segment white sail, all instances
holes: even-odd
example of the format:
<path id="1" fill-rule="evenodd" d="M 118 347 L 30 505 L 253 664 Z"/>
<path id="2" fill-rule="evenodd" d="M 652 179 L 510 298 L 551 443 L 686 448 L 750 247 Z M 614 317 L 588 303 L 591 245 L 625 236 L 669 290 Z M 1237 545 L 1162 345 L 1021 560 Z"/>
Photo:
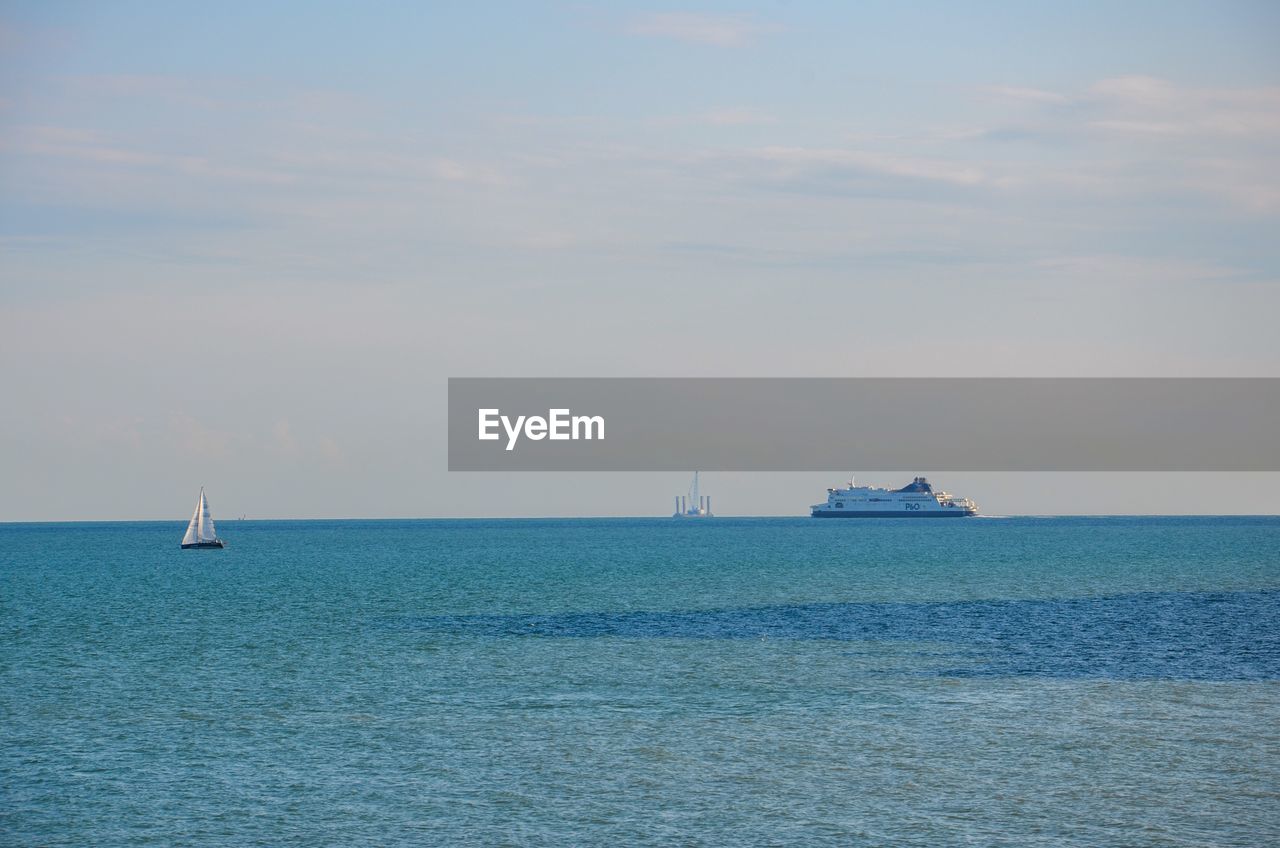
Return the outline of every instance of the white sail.
<path id="1" fill-rule="evenodd" d="M 216 540 L 216 530 L 210 512 L 207 500 L 202 489 L 200 498 L 201 506 L 201 514 L 199 530 L 199 537 L 201 542 L 210 542 Z"/>
<path id="2" fill-rule="evenodd" d="M 198 541 L 199 527 L 199 523 L 204 497 L 203 499 L 203 488 L 201 494 L 197 501 L 196 507 L 182 541 L 183 545 L 193 544 Z"/>
<path id="3" fill-rule="evenodd" d="M 202 487 L 194 512 L 182 541 L 183 545 L 194 544 L 204 542 L 211 542 L 216 540 L 216 532 L 206 498 Z"/>

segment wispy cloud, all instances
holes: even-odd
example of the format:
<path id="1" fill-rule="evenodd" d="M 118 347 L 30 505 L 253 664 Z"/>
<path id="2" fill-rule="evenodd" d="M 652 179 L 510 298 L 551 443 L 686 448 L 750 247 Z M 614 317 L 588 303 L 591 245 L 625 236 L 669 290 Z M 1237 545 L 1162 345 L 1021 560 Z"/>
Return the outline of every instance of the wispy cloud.
<path id="1" fill-rule="evenodd" d="M 1212 284 L 1255 281 L 1260 277 L 1255 270 L 1224 264 L 1137 255 L 1081 253 L 1040 258 L 1028 264 L 1040 279 L 1048 274 L 1067 282 L 1074 280 L 1089 280 L 1097 282 L 1164 286 L 1183 283 L 1207 283 Z"/>
<path id="2" fill-rule="evenodd" d="M 1069 186 L 1074 190 L 1085 190 L 1113 202 L 1178 193 L 1225 200 L 1238 208 L 1264 213 L 1280 206 L 1280 87 L 1212 87 L 1183 85 L 1156 76 L 1132 75 L 1101 79 L 1081 90 L 1058 92 L 1008 86 L 986 90 L 1021 107 L 1013 122 L 986 130 L 980 138 L 1010 143 L 1052 144 L 1056 151 L 1052 167 L 1035 172 L 1023 168 L 1018 179 L 1028 186 Z"/>
<path id="3" fill-rule="evenodd" d="M 727 107 L 710 109 L 690 114 L 665 115 L 647 120 L 647 125 L 658 128 L 666 128 L 695 125 L 731 128 L 735 127 L 764 126 L 778 123 L 778 118 L 774 114 L 760 109 L 745 107 Z"/>
<path id="4" fill-rule="evenodd" d="M 1060 93 L 1029 87 L 1002 85 L 990 87 L 987 91 L 999 97 L 1035 103 L 1064 103 L 1069 101 L 1068 96 Z"/>
<path id="5" fill-rule="evenodd" d="M 771 147 L 754 151 L 753 156 L 759 160 L 797 171 L 815 169 L 842 169 L 916 180 L 934 181 L 961 186 L 972 186 L 986 181 L 987 177 L 982 170 L 967 164 L 948 160 L 907 156 L 872 151 L 823 148 Z"/>
<path id="6" fill-rule="evenodd" d="M 1280 87 L 1226 89 L 1178 86 L 1166 80 L 1142 76 L 1128 76 L 1101 80 L 1092 87 L 1085 97 L 1086 101 L 1104 113 L 1093 125 L 1106 130 L 1147 134 L 1232 136 L 1243 137 L 1280 137 Z"/>
<path id="7" fill-rule="evenodd" d="M 369 189 L 430 183 L 493 188 L 510 184 L 510 178 L 491 163 L 471 157 L 436 154 L 428 150 L 406 151 L 392 139 L 377 139 L 378 144 L 355 148 L 332 138 L 307 139 L 294 128 L 282 125 L 275 137 L 265 133 L 242 144 L 211 143 L 197 137 L 183 140 L 174 150 L 156 149 L 157 142 L 134 135 L 72 127 L 27 125 L 14 128 L 6 140 L 0 140 L 0 152 L 64 162 L 94 169 L 95 174 L 123 179 L 153 179 L 160 182 L 183 179 L 205 184 L 275 187 L 362 186 Z"/>
<path id="8" fill-rule="evenodd" d="M 210 426 L 184 413 L 176 413 L 170 416 L 169 423 L 170 434 L 176 439 L 180 450 L 184 455 L 205 459 L 219 459 L 229 457 L 234 438 L 233 434 L 224 430 Z"/>
<path id="9" fill-rule="evenodd" d="M 292 428 L 288 419 L 281 419 L 276 421 L 272 428 L 272 434 L 275 447 L 280 451 L 286 454 L 293 455 L 298 452 L 298 443 L 292 432 Z"/>
<path id="10" fill-rule="evenodd" d="M 1000 98 L 1041 106 L 1067 105 L 1074 108 L 1067 115 L 1084 126 L 1112 132 L 1163 135 L 1280 136 L 1280 87 L 1223 88 L 1183 86 L 1162 78 L 1140 75 L 1102 78 L 1081 92 L 1058 92 L 1019 86 L 996 86 L 986 90 Z"/>
<path id="11" fill-rule="evenodd" d="M 626 28 L 634 35 L 667 38 L 685 42 L 726 47 L 740 47 L 750 44 L 761 34 L 776 30 L 777 26 L 757 20 L 754 16 L 745 14 L 719 15 L 684 12 L 664 12 L 643 15 L 633 18 Z"/>
<path id="12" fill-rule="evenodd" d="M 776 122 L 776 118 L 771 114 L 760 110 L 747 108 L 729 108 L 708 111 L 700 117 L 705 123 L 717 126 L 737 126 L 770 124 Z"/>

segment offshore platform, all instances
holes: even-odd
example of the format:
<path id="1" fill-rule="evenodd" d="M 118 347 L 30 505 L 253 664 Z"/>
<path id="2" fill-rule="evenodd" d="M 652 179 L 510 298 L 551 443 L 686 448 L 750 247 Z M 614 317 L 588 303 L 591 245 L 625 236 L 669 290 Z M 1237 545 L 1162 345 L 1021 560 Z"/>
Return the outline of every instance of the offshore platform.
<path id="1" fill-rule="evenodd" d="M 698 472 L 695 471 L 691 485 L 687 495 L 675 495 L 675 512 L 672 518 L 708 518 L 712 517 L 710 496 L 700 496 L 699 487 Z"/>

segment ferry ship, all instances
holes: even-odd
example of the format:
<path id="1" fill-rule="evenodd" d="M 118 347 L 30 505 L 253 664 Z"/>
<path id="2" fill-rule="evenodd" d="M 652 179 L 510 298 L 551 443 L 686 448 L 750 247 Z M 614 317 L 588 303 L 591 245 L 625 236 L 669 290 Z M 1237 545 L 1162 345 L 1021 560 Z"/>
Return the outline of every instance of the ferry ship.
<path id="1" fill-rule="evenodd" d="M 911 484 L 896 490 L 877 487 L 856 486 L 852 477 L 847 487 L 829 488 L 827 502 L 811 506 L 811 516 L 822 518 L 956 518 L 976 515 L 979 507 L 972 500 L 951 495 L 943 491 L 936 492 L 925 477 L 915 477 Z"/>

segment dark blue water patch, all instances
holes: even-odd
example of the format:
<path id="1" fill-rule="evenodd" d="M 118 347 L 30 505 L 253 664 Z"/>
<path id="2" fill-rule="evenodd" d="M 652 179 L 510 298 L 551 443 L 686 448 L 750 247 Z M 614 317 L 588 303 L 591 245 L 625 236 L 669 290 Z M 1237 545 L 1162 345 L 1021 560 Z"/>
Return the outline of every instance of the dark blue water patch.
<path id="1" fill-rule="evenodd" d="M 954 677 L 1012 676 L 1121 679 L 1280 680 L 1280 590 L 1196 593 L 1138 593 L 1093 598 L 905 603 L 821 603 L 687 611 L 584 612 L 543 615 L 464 615 L 403 618 L 386 624 L 428 633 L 503 638 L 595 638 L 739 640 L 766 639 L 947 644 L 974 660 L 963 665 L 930 669 L 927 674 Z"/>

